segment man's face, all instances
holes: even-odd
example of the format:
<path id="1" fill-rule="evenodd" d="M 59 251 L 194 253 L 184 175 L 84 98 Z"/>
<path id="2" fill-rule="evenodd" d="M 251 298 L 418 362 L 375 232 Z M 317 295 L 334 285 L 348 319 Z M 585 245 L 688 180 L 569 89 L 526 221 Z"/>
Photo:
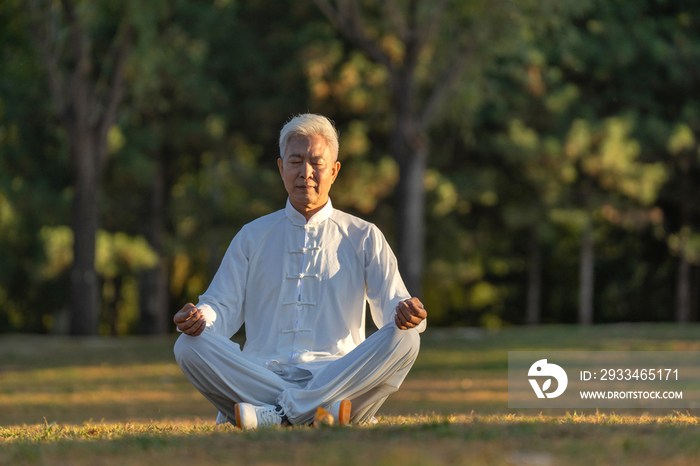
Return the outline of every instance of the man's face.
<path id="1" fill-rule="evenodd" d="M 278 160 L 279 170 L 293 207 L 305 216 L 307 220 L 327 203 L 330 189 L 337 176 L 340 166 L 339 162 L 333 162 L 333 157 L 324 138 L 318 135 L 309 136 L 293 136 L 288 142 L 283 159 Z"/>

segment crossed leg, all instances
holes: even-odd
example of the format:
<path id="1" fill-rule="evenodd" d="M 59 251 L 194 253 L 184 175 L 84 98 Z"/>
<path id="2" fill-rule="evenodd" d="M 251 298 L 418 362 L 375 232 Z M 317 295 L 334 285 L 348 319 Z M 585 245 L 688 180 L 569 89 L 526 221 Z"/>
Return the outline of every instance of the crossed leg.
<path id="1" fill-rule="evenodd" d="M 416 359 L 420 344 L 420 337 L 416 330 L 400 330 L 390 324 L 376 332 L 345 356 L 332 362 L 311 376 L 304 377 L 302 369 L 298 371 L 295 377 L 283 377 L 249 359 L 241 351 L 239 345 L 214 332 L 206 331 L 196 337 L 182 335 L 177 341 L 175 347 L 175 358 L 189 381 L 228 419 L 234 419 L 234 404 L 241 402 L 256 404 L 281 405 L 288 419 L 294 424 L 310 422 L 318 405 L 328 409 L 337 400 L 348 399 L 352 401 L 351 421 L 358 423 L 368 422 L 388 396 L 399 388 Z"/>

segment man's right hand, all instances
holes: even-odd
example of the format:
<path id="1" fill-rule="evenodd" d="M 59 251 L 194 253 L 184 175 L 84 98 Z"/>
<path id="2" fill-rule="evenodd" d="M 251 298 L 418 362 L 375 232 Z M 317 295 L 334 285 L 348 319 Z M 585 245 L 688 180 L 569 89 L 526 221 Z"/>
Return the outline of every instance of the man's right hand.
<path id="1" fill-rule="evenodd" d="M 179 311 L 175 315 L 173 319 L 174 322 L 181 331 L 187 335 L 194 336 L 200 335 L 206 327 L 206 321 L 202 312 L 191 303 L 188 303 Z"/>

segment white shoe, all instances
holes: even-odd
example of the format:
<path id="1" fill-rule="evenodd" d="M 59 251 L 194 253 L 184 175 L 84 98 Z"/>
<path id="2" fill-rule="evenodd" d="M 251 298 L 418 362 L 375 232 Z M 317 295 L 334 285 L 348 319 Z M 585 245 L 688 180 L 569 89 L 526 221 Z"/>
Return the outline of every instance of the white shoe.
<path id="1" fill-rule="evenodd" d="M 242 429 L 254 429 L 266 426 L 283 425 L 283 415 L 274 406 L 268 405 L 257 406 L 249 403 L 237 403 L 235 406 L 236 426 Z"/>
<path id="2" fill-rule="evenodd" d="M 350 421 L 351 409 L 351 404 L 350 400 L 342 400 L 337 402 L 331 407 L 329 411 L 338 425 L 348 425 Z"/>

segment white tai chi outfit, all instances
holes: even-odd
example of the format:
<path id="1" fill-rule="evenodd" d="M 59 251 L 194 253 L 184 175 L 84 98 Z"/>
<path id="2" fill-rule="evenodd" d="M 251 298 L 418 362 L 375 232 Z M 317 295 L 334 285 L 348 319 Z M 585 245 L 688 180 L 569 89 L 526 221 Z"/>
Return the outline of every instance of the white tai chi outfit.
<path id="1" fill-rule="evenodd" d="M 370 421 L 388 395 L 397 390 L 417 357 L 424 320 L 416 329 L 399 330 L 394 322 L 395 310 L 399 302 L 410 297 L 399 274 L 395 257 L 381 232 L 373 224 L 334 209 L 330 201 L 308 221 L 287 200 L 286 208 L 246 224 L 233 239 L 211 284 L 197 305 L 206 319 L 206 328 L 200 336 L 181 335 L 175 346 L 176 360 L 192 384 L 229 419 L 234 419 L 234 403 L 280 405 L 293 424 L 310 422 L 318 405 L 327 408 L 342 399 L 352 400 L 351 421 L 362 423 Z M 370 303 L 372 317 L 379 330 L 365 341 L 365 301 Z M 245 322 L 246 342 L 243 349 L 230 339 Z"/>

